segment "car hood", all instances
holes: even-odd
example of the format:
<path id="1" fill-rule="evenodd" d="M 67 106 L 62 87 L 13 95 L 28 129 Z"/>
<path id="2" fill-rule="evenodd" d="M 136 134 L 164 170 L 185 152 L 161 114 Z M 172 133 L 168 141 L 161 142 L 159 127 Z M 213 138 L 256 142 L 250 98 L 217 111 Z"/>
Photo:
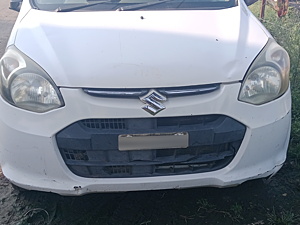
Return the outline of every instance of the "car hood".
<path id="1" fill-rule="evenodd" d="M 15 40 L 15 46 L 40 65 L 51 77 L 58 86 L 71 87 L 114 88 L 148 88 L 195 85 L 225 82 L 236 82 L 242 80 L 250 64 L 268 41 L 268 35 L 264 29 L 246 9 L 239 6 L 233 8 L 218 10 L 137 11 L 83 12 L 51 12 L 32 10 L 20 21 Z"/>

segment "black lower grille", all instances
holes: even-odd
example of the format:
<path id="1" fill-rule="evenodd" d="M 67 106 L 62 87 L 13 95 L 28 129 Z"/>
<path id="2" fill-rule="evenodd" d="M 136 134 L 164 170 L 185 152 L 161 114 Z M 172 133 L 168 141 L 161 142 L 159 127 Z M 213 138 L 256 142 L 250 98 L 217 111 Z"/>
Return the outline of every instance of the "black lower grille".
<path id="1" fill-rule="evenodd" d="M 81 123 L 82 125 L 88 127 L 86 128 L 99 129 L 125 129 L 125 123 L 124 119 L 89 119 L 85 120 L 82 120 Z"/>
<path id="2" fill-rule="evenodd" d="M 224 167 L 230 163 L 236 154 L 242 141 L 246 130 L 245 126 L 229 117 L 218 115 L 204 116 L 177 117 L 167 118 L 125 119 L 94 119 L 84 120 L 74 123 L 57 134 L 56 137 L 59 150 L 66 164 L 70 170 L 78 176 L 98 178 L 133 177 L 142 177 L 198 173 L 218 170 Z M 164 133 L 171 133 L 173 132 L 187 132 L 189 135 L 189 144 L 188 148 L 166 149 L 140 150 L 118 151 L 118 135 L 129 134 Z"/>

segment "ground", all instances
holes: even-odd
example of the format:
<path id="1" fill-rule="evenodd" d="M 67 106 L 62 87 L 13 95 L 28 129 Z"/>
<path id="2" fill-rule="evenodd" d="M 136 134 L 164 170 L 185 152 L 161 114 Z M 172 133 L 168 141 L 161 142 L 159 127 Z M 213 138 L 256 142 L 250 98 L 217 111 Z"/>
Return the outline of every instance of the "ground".
<path id="1" fill-rule="evenodd" d="M 47 224 L 70 225 L 95 224 L 106 225 L 147 225 L 216 224 L 226 225 L 231 224 L 256 225 L 265 224 L 282 224 L 295 225 L 300 224 L 300 163 L 290 157 L 279 172 L 266 183 L 262 180 L 250 181 L 236 187 L 223 189 L 211 188 L 199 188 L 180 190 L 148 191 L 123 193 L 94 194 L 78 197 L 63 197 L 55 194 L 30 191 L 21 191 L 13 187 L 0 171 L 0 224 L 17 225 L 42 225 Z M 0 56 L 2 55 L 11 29 L 17 13 L 7 9 L 8 0 L 1 0 L 0 5 Z"/>

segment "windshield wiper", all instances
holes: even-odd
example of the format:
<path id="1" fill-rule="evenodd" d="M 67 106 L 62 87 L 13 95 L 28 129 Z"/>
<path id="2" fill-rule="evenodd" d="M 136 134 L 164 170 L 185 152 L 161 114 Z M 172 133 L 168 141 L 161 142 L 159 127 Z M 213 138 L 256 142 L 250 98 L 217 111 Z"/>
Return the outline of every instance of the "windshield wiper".
<path id="1" fill-rule="evenodd" d="M 135 10 L 143 8 L 150 6 L 151 6 L 167 2 L 172 1 L 170 0 L 161 0 L 157 1 L 144 3 L 140 3 L 132 5 L 130 5 L 118 8 L 116 11 L 126 11 Z"/>
<path id="2" fill-rule="evenodd" d="M 74 7 L 70 7 L 62 8 L 60 7 L 55 10 L 57 12 L 67 12 L 74 11 L 80 9 L 89 7 L 105 3 L 111 2 L 113 1 L 99 1 L 101 2 L 93 3 L 91 5 L 91 3 L 80 5 Z"/>

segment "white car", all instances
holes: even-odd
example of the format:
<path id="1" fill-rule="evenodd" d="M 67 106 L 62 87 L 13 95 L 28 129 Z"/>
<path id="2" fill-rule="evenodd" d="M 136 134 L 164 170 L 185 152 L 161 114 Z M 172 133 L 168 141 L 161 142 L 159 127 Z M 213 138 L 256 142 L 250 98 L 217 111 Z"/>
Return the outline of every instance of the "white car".
<path id="1" fill-rule="evenodd" d="M 248 180 L 272 176 L 281 168 L 286 158 L 291 126 L 291 97 L 289 85 L 289 58 L 287 52 L 279 46 L 265 28 L 252 14 L 243 0 L 122 0 L 118 1 L 58 0 L 23 0 L 19 14 L 8 43 L 6 51 L 0 62 L 0 160 L 4 175 L 14 184 L 25 189 L 52 192 L 64 195 L 79 195 L 96 192 L 110 192 L 201 187 L 205 186 L 226 187 L 240 184 Z M 11 8 L 18 9 L 21 0 L 13 0 Z"/>

